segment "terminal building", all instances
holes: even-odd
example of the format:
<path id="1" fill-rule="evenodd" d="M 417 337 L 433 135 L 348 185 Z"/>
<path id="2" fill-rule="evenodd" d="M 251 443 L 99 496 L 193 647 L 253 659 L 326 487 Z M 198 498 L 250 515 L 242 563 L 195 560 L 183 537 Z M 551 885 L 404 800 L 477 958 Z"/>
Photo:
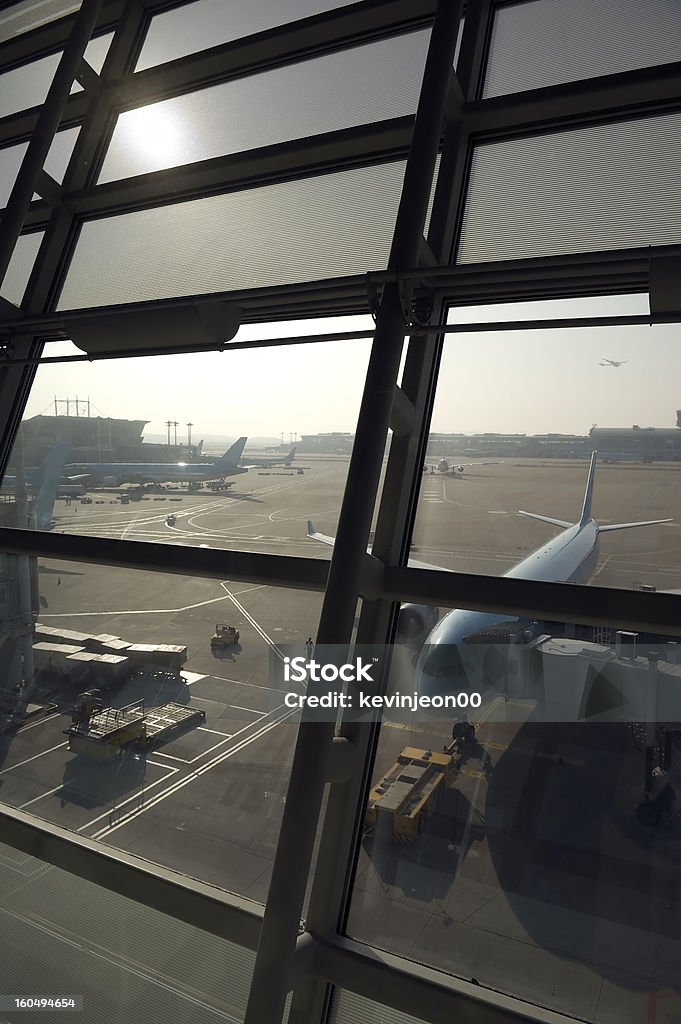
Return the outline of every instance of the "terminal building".
<path id="1" fill-rule="evenodd" d="M 681 885 L 679 873 L 681 596 L 604 582 L 618 559 L 672 581 L 678 509 L 665 516 L 673 485 L 642 496 L 609 472 L 623 515 L 591 519 L 592 474 L 575 526 L 557 517 L 583 466 L 550 464 L 453 479 L 422 471 L 433 454 L 577 456 L 590 446 L 673 460 L 680 448 L 676 429 L 593 430 L 589 437 L 430 434 L 443 379 L 454 426 L 462 387 L 484 408 L 492 378 L 517 403 L 536 400 L 534 361 L 517 355 L 513 339 L 537 331 L 549 386 L 540 398 L 572 409 L 582 396 L 565 371 L 576 331 L 626 327 L 640 344 L 642 389 L 649 350 L 681 322 L 681 4 L 661 0 L 5 0 L 0 9 L 0 469 L 40 461 L 61 438 L 83 459 L 146 459 L 145 420 L 24 415 L 45 379 L 82 390 L 86 370 L 108 385 L 121 361 L 125 379 L 161 393 L 166 381 L 203 403 L 212 385 L 223 416 L 237 394 L 252 408 L 313 425 L 321 407 L 353 432 L 304 436 L 300 452 L 348 456 L 251 476 L 238 501 L 227 495 L 145 496 L 146 505 L 86 504 L 41 531 L 9 499 L 0 503 L 0 1014 L 73 1011 L 80 1024 L 563 1024 L 681 1022 Z M 414 695 L 455 698 L 457 717 L 395 719 L 386 703 L 354 718 L 344 705 L 325 718 L 292 712 L 282 698 L 288 643 L 308 662 L 322 652 L 338 675 L 371 651 L 372 699 L 386 700 L 397 672 Z M 558 571 L 507 572 L 500 536 L 530 561 L 515 496 L 548 497 L 532 524 Z M 367 371 L 349 381 L 337 318 L 374 317 Z M 444 381 L 445 345 L 462 344 L 477 368 Z M 642 506 L 659 543 L 618 539 Z M 488 356 L 489 307 L 509 340 L 504 361 Z M 414 531 L 426 518 L 440 540 L 412 557 Z M 449 611 L 489 624 L 451 640 Z M 288 371 L 302 340 L 320 359 Z M 34 685 L 35 646 L 49 676 L 49 687 Z M 358 415 L 352 424 L 334 406 L 340 392 Z M 176 461 L 179 447 L 158 445 L 154 459 Z M 574 573 L 563 556 L 583 543 Z M 485 633 L 501 650 L 474 647 Z M 679 379 L 672 345 L 667 378 Z M 296 694 L 314 697 L 307 677 Z"/>

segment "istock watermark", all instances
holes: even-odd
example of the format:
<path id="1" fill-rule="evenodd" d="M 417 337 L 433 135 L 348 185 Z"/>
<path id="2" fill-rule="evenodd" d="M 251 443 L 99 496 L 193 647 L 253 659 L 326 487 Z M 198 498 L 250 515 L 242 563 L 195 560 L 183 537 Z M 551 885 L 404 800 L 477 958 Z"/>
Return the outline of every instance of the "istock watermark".
<path id="1" fill-rule="evenodd" d="M 440 686 L 441 692 L 432 692 L 432 688 L 419 685 L 412 651 L 397 647 L 366 647 L 349 649 L 327 645 L 318 647 L 286 645 L 272 650 L 270 661 L 270 714 L 278 710 L 297 722 L 303 713 L 308 720 L 323 721 L 336 721 L 341 714 L 347 720 L 364 720 L 382 715 L 401 722 L 426 721 L 444 715 L 455 719 L 461 712 L 480 709 L 483 703 L 482 693 L 458 680 L 454 689 Z"/>

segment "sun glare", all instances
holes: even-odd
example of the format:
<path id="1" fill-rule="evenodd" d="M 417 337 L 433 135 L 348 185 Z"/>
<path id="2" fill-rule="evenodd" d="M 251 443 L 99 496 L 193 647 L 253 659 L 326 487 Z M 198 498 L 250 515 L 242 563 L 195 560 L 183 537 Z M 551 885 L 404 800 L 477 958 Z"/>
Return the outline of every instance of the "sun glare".
<path id="1" fill-rule="evenodd" d="M 155 166 L 172 164 L 180 157 L 181 139 L 176 123 L 165 111 L 159 110 L 157 104 L 129 112 L 125 116 L 126 120 L 125 129 L 131 144 L 139 155 L 149 159 Z"/>

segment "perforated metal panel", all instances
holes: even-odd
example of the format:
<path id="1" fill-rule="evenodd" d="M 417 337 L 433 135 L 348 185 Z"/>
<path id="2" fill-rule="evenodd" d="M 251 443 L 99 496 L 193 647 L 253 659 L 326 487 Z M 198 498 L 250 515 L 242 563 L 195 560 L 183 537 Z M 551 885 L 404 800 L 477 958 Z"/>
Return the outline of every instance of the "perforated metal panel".
<path id="1" fill-rule="evenodd" d="M 328 55 L 123 113 L 119 118 L 99 180 L 103 182 L 189 162 L 279 143 L 319 133 L 415 113 L 430 32 L 418 32 Z"/>
<path id="2" fill-rule="evenodd" d="M 424 1024 L 422 1019 L 380 1004 L 350 991 L 337 989 L 334 993 L 333 1006 L 329 1020 L 330 1024 Z"/>
<path id="3" fill-rule="evenodd" d="M 156 16 L 151 22 L 143 48 L 135 70 L 139 71 L 211 47 L 326 11 L 346 6 L 355 0 L 253 0 L 249 3 L 238 3 L 233 0 L 197 0 L 199 1 Z"/>
<path id="4" fill-rule="evenodd" d="M 145 211 L 84 224 L 64 288 L 59 308 L 79 307 L 224 290 L 253 288 L 360 273 L 385 267 L 402 184 L 404 162 L 399 162 L 325 175 Z"/>
<path id="5" fill-rule="evenodd" d="M 495 14 L 483 96 L 490 97 L 681 60 L 681 4 L 676 0 L 569 0 L 533 0 L 529 2 L 500 8 Z"/>
<path id="6" fill-rule="evenodd" d="M 44 101 L 61 57 L 61 53 L 55 53 L 41 59 L 14 69 L 0 75 L 0 118 L 21 110 L 41 105 Z M 101 71 L 113 34 L 108 33 L 90 41 L 85 51 L 85 59 L 97 72 Z M 83 88 L 75 81 L 70 92 L 80 92 Z"/>
<path id="7" fill-rule="evenodd" d="M 0 43 L 79 10 L 82 0 L 25 0 L 15 4 L 0 14 Z"/>
<path id="8" fill-rule="evenodd" d="M 468 263 L 681 242 L 681 113 L 660 116 L 478 146 L 474 153 L 457 262 Z"/>
<path id="9" fill-rule="evenodd" d="M 16 305 L 20 304 L 43 237 L 42 231 L 20 236 L 15 247 L 6 275 L 0 286 L 0 295 Z"/>

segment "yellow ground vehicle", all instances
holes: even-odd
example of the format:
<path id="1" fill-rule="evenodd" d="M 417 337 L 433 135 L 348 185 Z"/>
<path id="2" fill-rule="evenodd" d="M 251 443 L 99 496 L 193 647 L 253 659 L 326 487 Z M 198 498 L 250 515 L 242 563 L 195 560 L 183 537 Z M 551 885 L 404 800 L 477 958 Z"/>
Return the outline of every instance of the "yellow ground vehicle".
<path id="1" fill-rule="evenodd" d="M 365 834 L 373 833 L 384 822 L 388 834 L 403 842 L 415 839 L 425 822 L 435 811 L 438 804 L 452 784 L 456 773 L 455 759 L 447 753 L 440 754 L 430 750 L 407 747 L 400 754 L 396 763 L 376 784 L 371 791 L 365 819 Z"/>
<path id="2" fill-rule="evenodd" d="M 230 625 L 218 623 L 215 628 L 215 632 L 211 639 L 211 648 L 218 648 L 236 645 L 239 643 L 239 631 Z"/>

